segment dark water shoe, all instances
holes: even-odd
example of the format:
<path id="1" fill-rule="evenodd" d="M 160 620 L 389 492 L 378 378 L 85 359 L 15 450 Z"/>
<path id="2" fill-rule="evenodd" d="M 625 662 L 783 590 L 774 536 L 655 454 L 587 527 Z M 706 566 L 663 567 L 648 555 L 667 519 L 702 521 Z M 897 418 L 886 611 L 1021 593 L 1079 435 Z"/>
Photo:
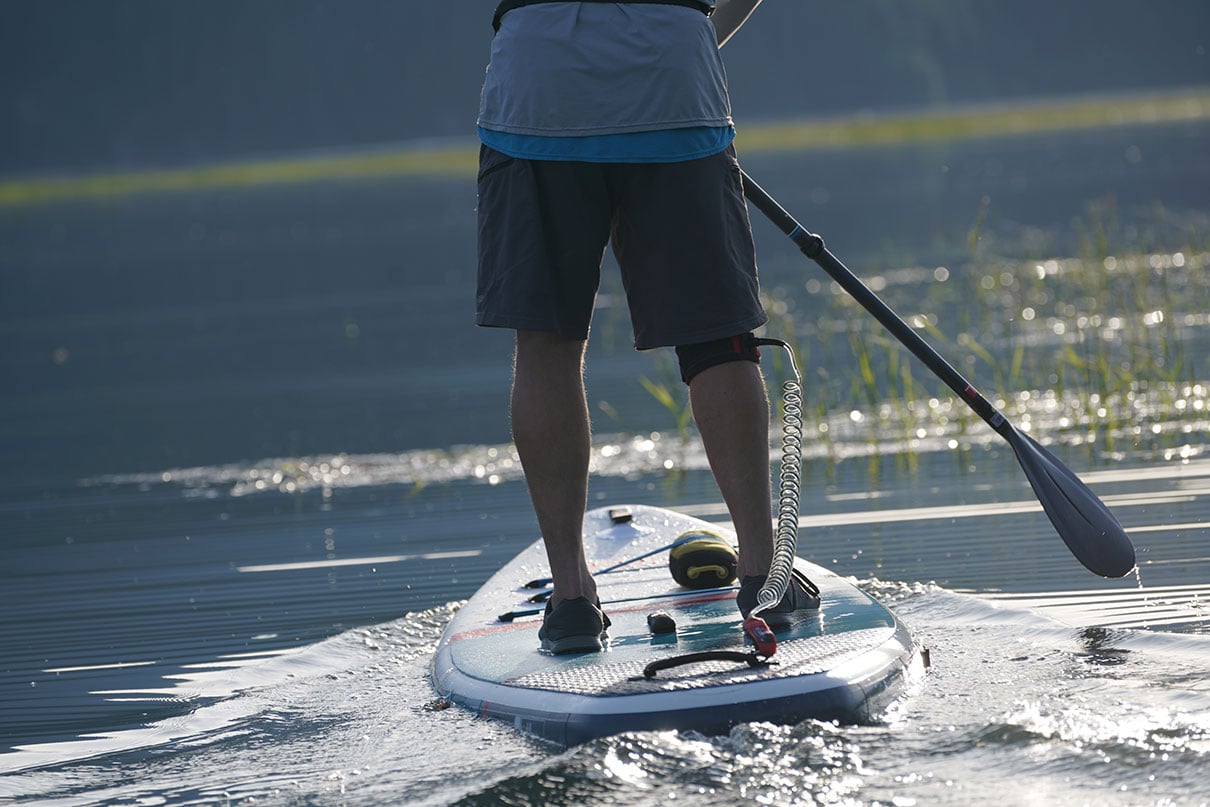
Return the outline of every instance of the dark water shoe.
<path id="1" fill-rule="evenodd" d="M 539 634 L 542 650 L 554 654 L 564 654 L 602 651 L 610 622 L 600 608 L 583 597 L 562 600 L 556 608 L 548 601 Z"/>
<path id="2" fill-rule="evenodd" d="M 772 628 L 785 627 L 814 616 L 818 613 L 821 603 L 818 587 L 799 570 L 794 569 L 791 576 L 791 584 L 782 600 L 776 605 L 757 614 Z M 742 616 L 745 620 L 758 602 L 758 593 L 768 579 L 766 575 L 743 577 L 736 601 Z"/>

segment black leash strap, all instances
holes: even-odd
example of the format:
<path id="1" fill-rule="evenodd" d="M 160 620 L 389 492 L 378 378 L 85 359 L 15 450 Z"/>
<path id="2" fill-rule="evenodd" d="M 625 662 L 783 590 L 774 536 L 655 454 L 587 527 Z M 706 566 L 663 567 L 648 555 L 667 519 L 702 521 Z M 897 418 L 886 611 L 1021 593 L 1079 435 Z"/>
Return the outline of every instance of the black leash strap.
<path id="1" fill-rule="evenodd" d="M 653 4 L 682 6 L 698 10 L 709 16 L 714 12 L 714 3 L 701 0 L 579 0 L 583 2 L 617 2 L 633 4 Z M 566 0 L 504 0 L 496 8 L 492 22 L 493 30 L 498 32 L 503 15 L 509 11 L 517 8 L 544 3 L 557 2 L 562 2 Z"/>
<path id="2" fill-rule="evenodd" d="M 735 651 L 704 651 L 661 659 L 648 664 L 643 671 L 642 678 L 637 677 L 631 680 L 650 680 L 655 678 L 659 671 L 681 666 L 709 661 L 731 661 L 745 663 L 752 668 L 768 666 L 776 663 L 754 651 L 746 653 Z"/>

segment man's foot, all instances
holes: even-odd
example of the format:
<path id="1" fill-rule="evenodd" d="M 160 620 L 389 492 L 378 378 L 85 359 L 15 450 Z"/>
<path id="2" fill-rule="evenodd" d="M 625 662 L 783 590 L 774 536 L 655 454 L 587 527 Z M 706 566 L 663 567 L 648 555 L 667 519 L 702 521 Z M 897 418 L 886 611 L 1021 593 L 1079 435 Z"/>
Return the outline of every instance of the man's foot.
<path id="1" fill-rule="evenodd" d="M 562 600 L 556 608 L 548 601 L 539 634 L 542 650 L 554 654 L 598 652 L 603 650 L 610 621 L 600 608 L 583 597 Z"/>
<path id="2" fill-rule="evenodd" d="M 771 628 L 786 627 L 817 614 L 821 604 L 818 587 L 798 570 L 794 569 L 791 576 L 791 584 L 780 602 L 774 606 L 757 613 Z M 758 593 L 768 579 L 766 575 L 743 577 L 736 601 L 743 618 L 746 620 L 758 602 Z"/>

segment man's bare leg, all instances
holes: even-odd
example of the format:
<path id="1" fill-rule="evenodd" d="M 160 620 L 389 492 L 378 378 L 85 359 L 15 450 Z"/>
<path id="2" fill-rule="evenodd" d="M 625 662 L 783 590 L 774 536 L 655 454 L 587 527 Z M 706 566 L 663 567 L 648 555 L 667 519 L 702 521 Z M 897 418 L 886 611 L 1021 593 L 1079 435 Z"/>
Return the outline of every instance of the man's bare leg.
<path id="1" fill-rule="evenodd" d="M 552 606 L 565 599 L 585 597 L 592 603 L 597 599 L 596 585 L 588 569 L 583 551 L 582 528 L 587 501 L 588 475 L 591 436 L 589 414 L 583 380 L 584 340 L 568 340 L 547 332 L 518 331 L 516 341 L 516 355 L 511 403 L 513 434 L 545 546 L 553 581 Z"/>
<path id="2" fill-rule="evenodd" d="M 749 361 L 734 361 L 713 366 L 694 376 L 690 383 L 690 399 L 695 421 L 702 438 L 709 462 L 736 529 L 740 546 L 739 577 L 768 574 L 773 554 L 773 539 L 769 436 L 769 399 L 759 365 Z"/>

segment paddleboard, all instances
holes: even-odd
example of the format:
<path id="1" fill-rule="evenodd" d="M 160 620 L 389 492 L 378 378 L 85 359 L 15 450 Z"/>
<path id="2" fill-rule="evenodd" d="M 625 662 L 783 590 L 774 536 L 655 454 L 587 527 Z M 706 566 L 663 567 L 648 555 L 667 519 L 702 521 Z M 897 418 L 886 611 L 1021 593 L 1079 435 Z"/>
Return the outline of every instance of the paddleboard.
<path id="1" fill-rule="evenodd" d="M 818 615 L 776 631 L 777 649 L 763 664 L 743 632 L 733 585 L 701 590 L 683 588 L 670 575 L 666 547 L 691 530 L 714 532 L 735 545 L 735 535 L 705 521 L 660 508 L 632 505 L 590 510 L 584 521 L 585 549 L 604 610 L 612 622 L 605 652 L 554 656 L 540 651 L 537 634 L 544 605 L 529 600 L 539 590 L 525 585 L 548 574 L 543 546 L 539 539 L 500 570 L 456 613 L 438 644 L 430 672 L 440 697 L 490 718 L 508 721 L 518 730 L 564 746 L 627 731 L 676 729 L 718 734 L 745 722 L 796 723 L 809 718 L 854 723 L 872 722 L 900 693 L 921 662 L 908 630 L 884 605 L 833 572 L 798 558 L 795 565 L 820 587 L 822 604 Z M 676 624 L 673 632 L 653 632 L 648 616 L 663 611 Z M 722 652 L 744 660 L 710 660 L 677 664 L 691 654 Z M 609 572 L 600 571 L 646 554 Z M 651 673 L 662 664 L 677 665 Z"/>

